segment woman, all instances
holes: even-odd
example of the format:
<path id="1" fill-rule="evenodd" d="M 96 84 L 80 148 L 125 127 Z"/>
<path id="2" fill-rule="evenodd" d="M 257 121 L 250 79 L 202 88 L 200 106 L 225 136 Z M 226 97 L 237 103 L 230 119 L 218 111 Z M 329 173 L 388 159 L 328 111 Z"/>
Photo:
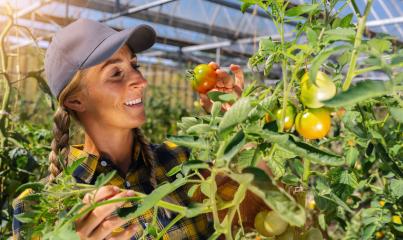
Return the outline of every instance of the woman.
<path id="1" fill-rule="evenodd" d="M 57 32 L 47 50 L 45 61 L 45 71 L 52 94 L 57 98 L 59 106 L 54 116 L 54 139 L 51 145 L 52 150 L 49 156 L 49 181 L 53 180 L 62 170 L 63 166 L 81 157 L 85 157 L 84 161 L 75 171 L 73 175 L 78 182 L 93 184 L 100 173 L 116 170 L 118 173 L 108 186 L 104 186 L 94 194 L 86 194 L 82 202 L 88 203 L 134 195 L 133 190 L 149 193 L 160 183 L 169 179 L 165 173 L 188 158 L 189 152 L 185 149 L 166 142 L 160 145 L 148 144 L 139 128 L 146 120 L 143 102 L 147 82 L 140 73 L 135 54 L 151 47 L 155 41 L 155 32 L 151 27 L 144 25 L 118 32 L 101 23 L 84 19 L 79 19 Z M 137 219 L 127 222 L 112 213 L 125 203 L 120 202 L 96 208 L 76 223 L 76 230 L 81 239 L 122 239 L 139 238 L 154 214 L 150 211 Z M 164 239 L 206 239 L 212 232 L 206 216 L 202 215 L 191 219 L 183 219 L 177 223 L 164 235 Z M 218 68 L 217 64 L 210 63 L 216 70 L 219 79 L 215 90 L 241 94 L 243 86 L 243 74 L 239 66 L 231 65 L 230 69 L 235 75 L 235 83 L 231 76 Z M 69 126 L 71 116 L 85 129 L 85 144 L 69 146 Z M 185 189 L 180 189 L 172 195 L 171 200 L 184 205 L 189 204 L 190 200 L 187 196 Z M 158 224 L 162 227 L 167 225 L 174 216 L 163 212 L 158 212 Z M 13 229 L 15 238 L 19 238 L 22 225 L 18 220 L 14 219 Z M 209 112 L 212 104 L 206 95 L 200 95 L 202 106 Z M 21 213 L 25 207 L 23 201 L 19 201 L 20 197 L 14 202 L 15 214 Z M 63 160 L 61 165 L 58 159 L 59 155 Z M 230 106 L 225 106 L 225 111 Z"/>

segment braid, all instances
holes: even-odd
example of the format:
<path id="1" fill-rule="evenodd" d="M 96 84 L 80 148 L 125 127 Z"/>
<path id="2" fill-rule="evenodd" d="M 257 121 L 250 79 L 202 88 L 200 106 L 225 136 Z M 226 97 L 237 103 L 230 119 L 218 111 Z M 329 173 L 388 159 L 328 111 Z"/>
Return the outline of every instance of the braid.
<path id="1" fill-rule="evenodd" d="M 50 163 L 49 168 L 50 175 L 48 181 L 52 182 L 61 171 L 67 164 L 67 160 L 69 149 L 69 136 L 70 114 L 63 106 L 59 106 L 53 118 L 54 123 L 53 128 L 53 133 L 54 137 L 51 144 L 51 151 L 49 155 L 49 159 Z"/>
<path id="2" fill-rule="evenodd" d="M 156 165 L 155 161 L 154 152 L 152 151 L 148 141 L 139 128 L 135 128 L 134 131 L 135 136 L 141 147 L 141 152 L 143 156 L 143 159 L 147 167 L 149 167 L 150 171 L 150 182 L 153 188 L 155 189 L 157 185 L 156 174 Z"/>

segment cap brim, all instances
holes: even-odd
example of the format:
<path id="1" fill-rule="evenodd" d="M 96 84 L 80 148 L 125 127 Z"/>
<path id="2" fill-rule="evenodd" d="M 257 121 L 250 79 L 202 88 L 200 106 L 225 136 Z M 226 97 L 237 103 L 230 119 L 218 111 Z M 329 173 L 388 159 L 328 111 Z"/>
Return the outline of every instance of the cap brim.
<path id="1" fill-rule="evenodd" d="M 139 26 L 121 31 L 111 35 L 101 42 L 84 62 L 80 68 L 82 69 L 90 67 L 101 63 L 106 60 L 122 47 L 127 44 L 133 53 L 138 53 L 143 51 L 151 47 L 155 43 L 156 39 L 156 34 L 154 30 L 151 26 L 145 25 L 139 25 Z"/>

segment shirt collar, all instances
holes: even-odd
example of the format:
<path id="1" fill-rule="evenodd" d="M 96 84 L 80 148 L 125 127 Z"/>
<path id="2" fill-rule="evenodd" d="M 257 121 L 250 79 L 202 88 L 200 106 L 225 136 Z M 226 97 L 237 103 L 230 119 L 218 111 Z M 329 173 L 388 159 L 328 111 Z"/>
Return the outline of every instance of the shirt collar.
<path id="1" fill-rule="evenodd" d="M 98 156 L 87 152 L 83 150 L 84 148 L 84 144 L 77 144 L 73 145 L 70 145 L 68 157 L 68 161 L 69 165 L 75 161 L 83 158 L 83 162 L 74 170 L 73 175 L 76 179 L 86 183 L 90 183 L 93 178 L 97 168 L 98 164 L 100 164 L 100 160 L 104 156 Z M 134 138 L 133 145 L 134 149 L 133 150 L 133 156 L 131 165 L 136 164 L 139 159 L 140 153 L 141 148 L 139 143 Z"/>

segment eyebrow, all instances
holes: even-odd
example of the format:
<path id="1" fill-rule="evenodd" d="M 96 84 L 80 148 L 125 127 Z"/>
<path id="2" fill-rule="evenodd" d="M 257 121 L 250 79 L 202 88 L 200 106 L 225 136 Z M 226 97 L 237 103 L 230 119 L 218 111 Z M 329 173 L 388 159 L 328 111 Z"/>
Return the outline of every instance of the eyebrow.
<path id="1" fill-rule="evenodd" d="M 102 71 L 107 65 L 111 64 L 120 63 L 124 61 L 120 58 L 112 58 L 114 59 L 110 59 L 105 62 L 101 67 L 100 71 Z M 137 56 L 134 54 L 132 54 L 130 60 L 130 62 L 137 61 Z"/>

